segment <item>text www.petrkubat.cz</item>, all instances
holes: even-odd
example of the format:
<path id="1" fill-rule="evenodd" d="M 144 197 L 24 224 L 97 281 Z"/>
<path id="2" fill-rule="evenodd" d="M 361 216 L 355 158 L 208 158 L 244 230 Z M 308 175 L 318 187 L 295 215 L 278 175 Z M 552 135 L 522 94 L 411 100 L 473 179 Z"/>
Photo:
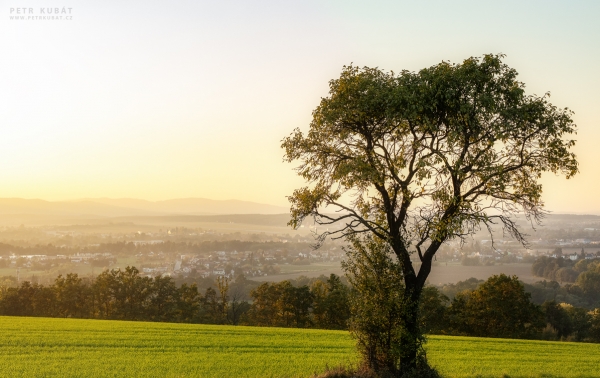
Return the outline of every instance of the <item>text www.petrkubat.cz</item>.
<path id="1" fill-rule="evenodd" d="M 9 20 L 30 20 L 32 21 L 37 20 L 73 20 L 72 11 L 73 8 L 68 8 L 64 7 L 60 8 L 55 8 L 45 7 L 37 9 L 31 8 L 10 8 L 10 12 Z"/>

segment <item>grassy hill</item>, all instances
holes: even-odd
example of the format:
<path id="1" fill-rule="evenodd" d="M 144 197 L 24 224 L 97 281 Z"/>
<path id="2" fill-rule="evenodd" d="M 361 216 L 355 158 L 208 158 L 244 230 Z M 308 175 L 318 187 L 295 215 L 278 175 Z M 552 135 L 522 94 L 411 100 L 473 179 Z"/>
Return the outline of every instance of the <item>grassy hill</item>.
<path id="1" fill-rule="evenodd" d="M 332 331 L 157 323 L 63 319 L 0 317 L 0 326 L 3 331 L 0 337 L 0 377 L 41 377 L 45 376 L 78 377 L 112 377 L 308 377 L 315 372 L 321 372 L 326 365 L 350 364 L 356 361 L 352 341 L 346 332 Z M 588 344 L 434 336 L 430 338 L 427 348 L 430 361 L 445 377 L 598 377 L 600 373 L 600 345 Z"/>

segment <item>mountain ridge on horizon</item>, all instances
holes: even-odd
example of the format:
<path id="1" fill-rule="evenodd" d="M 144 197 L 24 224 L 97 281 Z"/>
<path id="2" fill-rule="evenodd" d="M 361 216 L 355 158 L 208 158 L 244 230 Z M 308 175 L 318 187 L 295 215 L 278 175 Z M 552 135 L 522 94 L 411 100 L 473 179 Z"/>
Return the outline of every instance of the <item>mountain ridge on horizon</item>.
<path id="1" fill-rule="evenodd" d="M 216 200 L 190 197 L 156 201 L 131 198 L 85 198 L 73 200 L 53 201 L 38 199 L 12 198 L 0 198 L 0 215 L 8 216 L 25 214 L 29 215 L 60 216 L 109 217 L 122 216 L 149 216 L 172 215 L 211 215 L 234 214 L 275 214 L 288 213 L 290 209 L 286 207 L 241 200 Z"/>
<path id="2" fill-rule="evenodd" d="M 123 217 L 199 216 L 224 215 L 244 215 L 248 214 L 263 215 L 289 214 L 289 208 L 280 206 L 233 199 L 227 200 L 214 200 L 205 198 L 193 197 L 154 201 L 134 198 L 82 198 L 73 200 L 51 201 L 40 199 L 13 198 L 0 198 L 0 224 L 42 223 L 47 224 L 57 221 L 64 221 L 69 220 L 75 222 Z M 591 213 L 581 214 L 570 212 L 551 212 L 545 220 L 550 222 L 564 218 L 575 218 L 582 221 L 586 219 L 599 221 L 600 215 Z"/>

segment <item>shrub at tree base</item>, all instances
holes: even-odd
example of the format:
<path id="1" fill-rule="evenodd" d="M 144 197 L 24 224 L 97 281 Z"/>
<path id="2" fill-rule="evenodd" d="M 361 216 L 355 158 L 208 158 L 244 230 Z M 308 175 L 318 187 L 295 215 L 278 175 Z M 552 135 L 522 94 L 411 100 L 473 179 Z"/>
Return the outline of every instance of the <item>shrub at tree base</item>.
<path id="1" fill-rule="evenodd" d="M 376 378 L 376 377 L 372 370 L 367 369 L 363 367 L 359 369 L 349 369 L 343 366 L 339 366 L 334 368 L 326 368 L 325 372 L 320 374 L 316 374 L 311 378 Z"/>
<path id="2" fill-rule="evenodd" d="M 350 301 L 351 315 L 349 325 L 350 332 L 357 341 L 357 348 L 362 357 L 362 365 L 358 372 L 354 372 L 350 375 L 343 375 L 342 373 L 330 372 L 325 377 L 348 376 L 366 377 L 376 372 L 379 377 L 437 376 L 434 370 L 428 366 L 422 345 L 425 340 L 423 335 L 419 331 L 417 339 L 413 339 L 411 345 L 406 345 L 410 338 L 405 327 L 403 313 L 411 305 L 404 300 L 404 289 L 401 265 L 392 258 L 389 245 L 370 236 L 359 237 L 355 236 L 350 238 L 352 245 L 346 249 L 347 258 L 342 265 L 352 286 Z M 414 371 L 401 371 L 403 359 L 409 358 L 407 354 L 416 347 L 418 348 L 418 364 Z"/>
<path id="3" fill-rule="evenodd" d="M 378 374 L 364 366 L 357 369 L 349 369 L 343 366 L 332 368 L 327 368 L 325 372 L 314 376 L 311 378 L 389 378 L 395 377 L 387 372 L 381 372 Z M 439 378 L 441 377 L 437 371 L 430 367 L 420 369 L 407 372 L 402 375 L 403 378 Z"/>

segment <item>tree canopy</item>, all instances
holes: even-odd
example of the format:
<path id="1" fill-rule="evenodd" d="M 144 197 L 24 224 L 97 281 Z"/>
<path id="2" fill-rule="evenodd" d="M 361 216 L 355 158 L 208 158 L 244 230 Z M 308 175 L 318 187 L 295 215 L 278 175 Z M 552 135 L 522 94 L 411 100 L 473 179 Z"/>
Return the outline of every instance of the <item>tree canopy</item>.
<path id="1" fill-rule="evenodd" d="M 540 332 L 544 326 L 543 313 L 539 307 L 533 304 L 530 300 L 531 295 L 525 292 L 523 285 L 516 276 L 510 277 L 503 274 L 491 277 L 474 291 L 459 293 L 452 302 L 452 312 L 451 316 L 453 324 L 457 331 L 466 334 L 487 337 L 531 338 Z"/>
<path id="2" fill-rule="evenodd" d="M 548 96 L 525 95 L 524 83 L 517 81 L 517 72 L 501 62 L 502 55 L 486 55 L 482 58 L 468 58 L 461 64 L 442 63 L 416 72 L 403 71 L 398 75 L 375 68 L 344 67 L 340 78 L 330 81 L 330 95 L 322 99 L 315 111 L 307 135 L 297 129 L 282 142 L 287 162 L 299 161 L 298 173 L 312 185 L 295 190 L 291 198 L 291 226 L 297 226 L 309 215 L 321 224 L 343 223 L 342 229 L 323 233 L 343 235 L 359 232 L 370 232 L 382 239 L 389 240 L 402 261 L 408 263 L 404 256 L 411 245 L 422 260 L 430 260 L 441 243 L 449 239 L 468 235 L 481 226 L 498 221 L 518 240 L 524 241 L 511 216 L 519 212 L 538 221 L 543 212 L 542 187 L 538 180 L 543 172 L 561 173 L 569 178 L 578 172 L 576 157 L 570 149 L 576 142 L 568 137 L 577 131 L 568 109 L 559 109 L 548 102 Z M 323 212 L 323 208 L 342 210 L 336 216 Z M 352 200 L 344 203 L 342 195 L 348 195 Z"/>

